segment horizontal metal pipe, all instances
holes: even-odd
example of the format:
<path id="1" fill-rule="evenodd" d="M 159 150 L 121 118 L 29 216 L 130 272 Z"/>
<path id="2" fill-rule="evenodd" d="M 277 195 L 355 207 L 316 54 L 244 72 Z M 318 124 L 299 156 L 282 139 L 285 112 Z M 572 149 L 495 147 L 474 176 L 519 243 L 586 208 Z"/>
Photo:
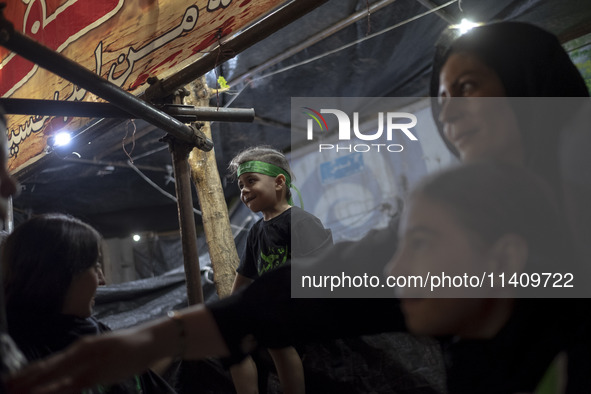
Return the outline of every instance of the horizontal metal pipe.
<path id="1" fill-rule="evenodd" d="M 0 98 L 0 104 L 4 109 L 7 114 L 35 115 L 52 116 L 86 117 L 107 118 L 133 118 L 133 115 L 109 103 L 86 102 L 78 101 L 67 101 L 51 100 L 29 99 Z"/>
<path id="2" fill-rule="evenodd" d="M 8 114 L 38 115 L 105 118 L 133 118 L 132 114 L 109 103 L 86 102 L 11 98 L 0 98 L 0 104 Z M 187 123 L 197 121 L 242 122 L 253 122 L 255 114 L 254 109 L 226 108 L 198 108 L 191 106 L 164 105 L 159 110 L 178 120 L 188 119 Z"/>
<path id="3" fill-rule="evenodd" d="M 0 36 L 0 44 L 19 55 L 91 92 L 113 104 L 122 110 L 132 114 L 135 118 L 142 119 L 167 132 L 180 140 L 197 145 L 199 142 L 193 130 L 187 125 L 160 111 L 110 82 L 60 54 L 40 44 L 26 36 L 14 30 L 13 25 L 2 16 Z"/>
<path id="4" fill-rule="evenodd" d="M 76 164 L 82 164 L 91 166 L 106 167 L 111 166 L 113 167 L 129 169 L 129 164 L 122 162 L 102 161 L 74 158 L 67 158 L 60 159 L 65 162 Z M 134 164 L 137 169 L 144 171 L 163 172 L 167 172 L 166 168 L 146 165 L 142 165 Z"/>
<path id="5" fill-rule="evenodd" d="M 217 108 L 199 107 L 176 105 L 167 105 L 161 109 L 172 116 L 180 118 L 188 118 L 192 121 L 198 121 L 243 122 L 253 122 L 255 117 L 255 113 L 254 109 L 226 108 Z"/>

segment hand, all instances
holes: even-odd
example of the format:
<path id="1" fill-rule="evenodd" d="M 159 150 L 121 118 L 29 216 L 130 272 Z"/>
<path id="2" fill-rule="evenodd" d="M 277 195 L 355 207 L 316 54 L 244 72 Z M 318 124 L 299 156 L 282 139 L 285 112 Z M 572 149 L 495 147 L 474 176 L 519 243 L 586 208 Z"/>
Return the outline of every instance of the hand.
<path id="1" fill-rule="evenodd" d="M 179 350 L 182 350 L 182 357 L 189 359 L 202 359 L 206 357 L 229 357 L 229 350 L 211 313 L 202 304 L 185 309 L 181 315 L 183 327 L 180 331 L 178 319 L 163 318 L 129 329 L 117 331 L 102 335 L 85 337 L 76 342 L 64 351 L 56 354 L 44 360 L 34 362 L 6 380 L 6 388 L 9 394 L 69 394 L 78 393 L 82 390 L 100 384 L 112 384 L 146 370 L 155 362 L 167 357 L 179 356 Z"/>
<path id="2" fill-rule="evenodd" d="M 151 350 L 149 344 L 152 338 L 148 330 L 141 331 L 130 329 L 98 336 L 82 338 L 64 351 L 45 359 L 30 364 L 5 381 L 8 393 L 13 394 L 29 393 L 40 394 L 57 393 L 61 394 L 78 393 L 85 388 L 92 387 L 98 384 L 110 384 L 146 370 L 151 361 L 158 358 Z"/>

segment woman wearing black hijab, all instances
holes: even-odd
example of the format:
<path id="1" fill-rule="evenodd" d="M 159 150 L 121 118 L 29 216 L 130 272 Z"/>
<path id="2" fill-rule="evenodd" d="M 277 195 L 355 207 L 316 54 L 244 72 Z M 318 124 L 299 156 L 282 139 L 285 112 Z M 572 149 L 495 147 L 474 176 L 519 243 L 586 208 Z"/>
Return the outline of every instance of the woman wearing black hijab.
<path id="1" fill-rule="evenodd" d="M 143 368 L 144 364 L 135 358 L 108 370 L 98 370 L 88 363 L 79 363 L 85 356 L 99 350 L 103 352 L 125 346 L 144 352 L 163 352 L 163 342 L 182 343 L 187 327 L 201 333 L 199 344 L 190 343 L 191 357 L 201 357 L 210 355 L 239 357 L 257 345 L 269 347 L 334 337 L 404 329 L 404 321 L 397 300 L 371 299 L 367 300 L 291 299 L 289 294 L 290 266 L 271 272 L 239 295 L 181 314 L 184 329 L 177 330 L 178 319 L 162 321 L 128 332 L 73 347 L 62 357 L 27 371 L 42 381 L 51 377 L 61 390 L 96 381 L 111 381 Z M 454 84 L 441 81 L 441 72 L 452 56 L 458 54 L 472 54 L 492 77 L 480 82 L 495 82 L 496 97 L 539 97 L 588 96 L 582 79 L 555 37 L 533 26 L 519 23 L 504 22 L 478 27 L 439 49 L 434 64 L 431 94 L 440 98 L 434 105 L 433 111 L 448 146 L 462 158 L 464 147 L 483 149 L 484 145 L 474 144 L 483 134 L 448 141 L 445 134 L 446 126 L 451 137 L 458 136 L 454 121 L 458 116 L 449 117 L 450 97 L 470 97 L 466 93 L 491 97 L 482 90 L 474 91 L 474 83 L 454 93 Z M 565 341 L 570 323 L 559 320 L 572 317 L 555 299 L 520 307 L 507 327 L 518 327 L 503 331 L 503 340 L 499 342 L 457 343 L 449 339 L 442 341 L 448 359 L 450 392 L 512 392 L 533 389 L 549 359 L 568 345 Z M 561 185 L 556 141 L 560 139 L 558 131 L 549 129 L 543 134 L 534 135 L 535 127 L 529 128 L 527 112 L 514 112 L 514 123 L 500 134 L 507 138 L 498 140 L 499 134 L 488 134 L 496 145 L 506 141 L 518 141 L 522 149 L 507 157 L 507 161 L 518 161 L 538 174 L 554 187 Z M 359 242 L 343 244 L 323 256 L 319 263 L 339 261 L 365 262 L 368 258 L 385 265 L 396 249 L 396 225 L 387 229 L 371 233 Z M 522 355 L 521 369 L 512 373 L 514 381 L 504 381 L 506 368 L 515 368 L 510 354 L 524 348 L 532 350 L 532 354 Z M 11 387 L 28 387 L 32 380 L 25 374 Z M 487 360 L 487 354 L 504 354 L 504 358 Z M 585 392 L 582 384 L 578 387 L 571 386 L 571 392 Z M 138 345 L 138 338 L 147 338 Z M 472 160 L 467 154 L 463 159 Z M 527 359 L 533 364 L 528 368 Z M 492 131 L 485 128 L 477 131 Z"/>
<path id="2" fill-rule="evenodd" d="M 438 45 L 430 87 L 433 115 L 441 135 L 449 149 L 461 159 L 465 159 L 470 147 L 465 140 L 453 135 L 462 132 L 454 129 L 454 124 L 461 124 L 462 113 L 445 114 L 445 98 L 474 96 L 475 87 L 469 87 L 470 92 L 451 95 L 445 87 L 464 80 L 442 81 L 454 61 L 463 56 L 462 62 L 465 68 L 470 56 L 495 74 L 504 91 L 499 96 L 521 99 L 511 99 L 511 106 L 516 118 L 522 152 L 520 163 L 531 169 L 548 182 L 563 207 L 564 213 L 569 220 L 576 260 L 556 263 L 556 269 L 561 264 L 570 264 L 578 279 L 577 286 L 586 286 L 585 280 L 589 277 L 589 251 L 588 241 L 591 236 L 589 205 L 591 181 L 587 175 L 580 176 L 573 182 L 573 172 L 567 161 L 576 162 L 581 167 L 580 152 L 573 148 L 573 140 L 589 141 L 588 120 L 582 123 L 574 121 L 578 116 L 588 116 L 588 100 L 589 92 L 583 79 L 555 36 L 532 25 L 516 22 L 503 22 L 481 26 L 460 37 L 453 37 L 452 30 L 443 35 Z M 591 355 L 589 314 L 591 305 L 587 300 L 577 299 L 554 300 L 538 299 L 534 300 L 520 300 L 522 304 L 547 312 L 549 319 L 553 318 L 553 308 L 560 308 L 567 312 L 564 325 L 571 327 L 565 347 L 568 355 L 568 392 L 589 392 L 589 364 L 588 359 Z M 585 174 L 582 168 L 578 168 L 579 174 Z"/>
<path id="3" fill-rule="evenodd" d="M 453 55 L 468 54 L 477 59 L 497 76 L 504 92 L 501 96 L 515 98 L 550 98 L 589 97 L 589 92 L 583 79 L 575 66 L 554 35 L 533 25 L 519 22 L 499 22 L 477 27 L 458 37 L 456 29 L 449 29 L 443 33 L 437 44 L 430 86 L 430 95 L 432 99 L 432 114 L 442 138 L 452 153 L 461 158 L 461 153 L 443 132 L 444 126 L 441 117 L 441 71 Z M 567 117 L 575 112 L 575 107 L 567 112 L 544 111 L 546 108 L 536 108 L 537 105 L 558 103 L 558 100 L 537 100 L 512 100 L 522 139 L 524 165 L 537 173 L 556 189 L 561 189 L 559 157 L 559 148 L 561 133 L 565 132 L 563 125 Z M 583 104 L 583 99 L 574 101 Z"/>

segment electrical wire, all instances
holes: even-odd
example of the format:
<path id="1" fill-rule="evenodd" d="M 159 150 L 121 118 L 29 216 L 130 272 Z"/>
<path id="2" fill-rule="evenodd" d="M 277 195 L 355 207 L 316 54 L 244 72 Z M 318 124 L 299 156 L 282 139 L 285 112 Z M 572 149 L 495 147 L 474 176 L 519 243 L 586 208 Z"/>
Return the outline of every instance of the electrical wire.
<path id="1" fill-rule="evenodd" d="M 127 161 L 128 166 L 140 176 L 144 180 L 159 192 L 176 203 L 178 204 L 178 199 L 173 195 L 164 190 L 147 176 L 130 161 Z M 230 223 L 231 228 L 238 231 L 234 235 L 234 239 L 238 233 L 243 230 L 249 230 L 244 225 L 240 226 L 235 225 Z M 193 207 L 193 212 L 198 215 L 202 217 L 203 216 L 201 211 Z"/>
<path id="2" fill-rule="evenodd" d="M 422 13 L 369 35 L 324 53 L 305 60 L 257 77 L 253 78 L 244 84 L 244 85 L 224 107 L 228 107 L 246 88 L 256 82 L 264 79 L 310 63 L 348 48 L 391 31 L 430 14 L 434 13 L 459 1 L 460 0 L 452 0 L 448 2 Z"/>
<path id="3" fill-rule="evenodd" d="M 154 188 L 159 192 L 176 203 L 178 203 L 178 199 L 173 195 L 169 193 L 163 189 L 144 174 L 130 161 L 128 159 L 127 163 L 130 168 L 134 171 L 143 179 Z M 194 213 L 202 217 L 202 212 L 193 207 Z"/>

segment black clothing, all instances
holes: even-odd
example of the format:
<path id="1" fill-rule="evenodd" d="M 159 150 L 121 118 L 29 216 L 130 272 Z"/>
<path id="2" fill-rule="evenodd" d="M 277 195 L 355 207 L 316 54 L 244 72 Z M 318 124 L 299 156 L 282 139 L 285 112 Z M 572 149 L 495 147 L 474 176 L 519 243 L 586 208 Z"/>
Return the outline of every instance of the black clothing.
<path id="1" fill-rule="evenodd" d="M 81 337 L 88 335 L 96 335 L 110 331 L 108 327 L 92 317 L 84 319 L 68 315 L 60 315 L 42 318 L 36 317 L 31 319 L 19 316 L 9 316 L 8 324 L 10 333 L 29 361 L 40 359 L 62 350 Z M 119 383 L 107 387 L 100 385 L 90 390 L 85 390 L 83 394 L 111 394 L 126 393 L 159 394 L 175 394 L 174 390 L 161 378 L 153 372 L 149 371 Z"/>
<path id="2" fill-rule="evenodd" d="M 353 336 L 405 329 L 403 316 L 384 312 L 394 309 L 399 309 L 397 299 L 367 299 L 291 298 L 292 264 L 287 264 L 259 278 L 244 290 L 230 297 L 208 305 L 213 314 L 232 354 L 238 361 L 249 349 L 245 346 L 253 335 L 259 346 L 270 347 L 283 347 L 291 344 L 347 336 Z M 316 258 L 324 265 L 339 265 L 340 269 L 349 272 L 358 270 L 360 265 L 369 271 L 380 271 L 392 256 L 396 247 L 396 225 L 394 221 L 388 228 L 371 232 L 359 242 L 340 242 Z M 338 327 L 339 334 L 335 335 L 334 326 Z"/>
<path id="3" fill-rule="evenodd" d="M 574 235 L 576 250 L 581 256 L 574 261 L 578 264 L 575 278 L 579 278 L 579 283 L 589 277 L 589 258 L 591 254 L 589 246 L 589 200 L 590 190 L 588 172 L 582 171 L 586 164 L 589 129 L 588 124 L 588 99 L 574 99 L 589 97 L 589 90 L 583 78 L 555 35 L 533 25 L 520 22 L 498 22 L 474 28 L 468 33 L 458 37 L 449 30 L 442 35 L 436 49 L 430 87 L 432 113 L 439 132 L 448 149 L 458 157 L 458 151 L 444 136 L 442 124 L 439 120 L 441 105 L 438 100 L 440 71 L 452 53 L 468 53 L 477 57 L 498 75 L 518 121 L 524 149 L 526 166 L 541 176 L 551 186 L 559 201 L 563 204 Z M 568 393 L 591 392 L 591 368 L 589 364 L 591 328 L 587 316 L 591 310 L 591 302 L 580 300 L 565 300 L 555 307 L 559 310 L 569 309 L 570 316 L 579 315 L 568 344 Z M 554 319 L 556 310 L 548 309 L 545 313 Z M 583 122 L 571 122 L 583 113 Z M 557 301 L 545 300 L 550 306 Z"/>
<path id="4" fill-rule="evenodd" d="M 290 279 L 290 266 L 285 266 L 260 279 L 261 287 L 254 284 L 241 293 L 210 306 L 212 312 L 232 354 L 237 361 L 249 349 L 241 346 L 254 340 L 261 346 L 277 347 L 300 343 L 315 342 L 327 339 L 390 331 L 405 331 L 404 318 L 397 299 L 290 299 L 287 283 Z M 517 299 L 515 311 L 507 325 L 491 340 L 465 340 L 441 339 L 446 364 L 449 392 L 454 393 L 508 393 L 533 391 L 556 355 L 568 346 L 568 340 L 573 323 L 571 315 L 572 309 L 579 308 L 582 303 L 574 300 Z M 583 382 L 578 382 L 579 391 Z"/>
<path id="5" fill-rule="evenodd" d="M 285 265 L 262 277 L 242 292 L 208 306 L 236 362 L 252 349 L 252 343 L 265 347 L 280 347 L 292 344 L 316 342 L 324 339 L 339 338 L 391 331 L 406 331 L 403 315 L 397 299 L 311 299 L 291 298 L 290 287 L 292 265 Z M 512 316 L 504 328 L 491 340 L 457 340 L 446 338 L 440 339 L 446 363 L 449 392 L 454 393 L 510 393 L 522 391 L 533 391 L 554 358 L 560 351 L 573 346 L 569 341 L 574 327 L 590 327 L 580 325 L 586 300 L 542 299 L 518 299 Z M 353 262 L 358 256 L 372 256 L 373 263 L 386 261 L 388 253 L 374 253 L 391 249 L 395 234 L 391 228 L 373 232 L 357 243 L 338 244 L 321 258 Z M 590 393 L 588 382 L 578 381 L 572 393 L 580 392 L 581 385 Z M 585 364 L 575 366 L 580 373 L 589 362 L 582 360 Z"/>
<path id="6" fill-rule="evenodd" d="M 448 386 L 451 393 L 504 393 L 533 392 L 553 360 L 565 345 L 565 340 L 568 329 L 568 311 L 561 310 L 562 300 L 517 299 L 514 312 L 506 325 L 490 340 L 460 340 L 448 339 L 442 340 L 443 351 L 446 359 Z M 555 313 L 550 319 L 547 313 L 550 309 Z"/>
<path id="7" fill-rule="evenodd" d="M 277 216 L 267 221 L 261 219 L 255 223 L 248 233 L 247 242 L 237 272 L 251 279 L 256 279 L 263 274 L 283 265 L 293 257 L 303 257 L 315 255 L 328 246 L 332 245 L 332 235 L 330 230 L 326 229 L 318 218 L 298 207 L 291 207 Z"/>

